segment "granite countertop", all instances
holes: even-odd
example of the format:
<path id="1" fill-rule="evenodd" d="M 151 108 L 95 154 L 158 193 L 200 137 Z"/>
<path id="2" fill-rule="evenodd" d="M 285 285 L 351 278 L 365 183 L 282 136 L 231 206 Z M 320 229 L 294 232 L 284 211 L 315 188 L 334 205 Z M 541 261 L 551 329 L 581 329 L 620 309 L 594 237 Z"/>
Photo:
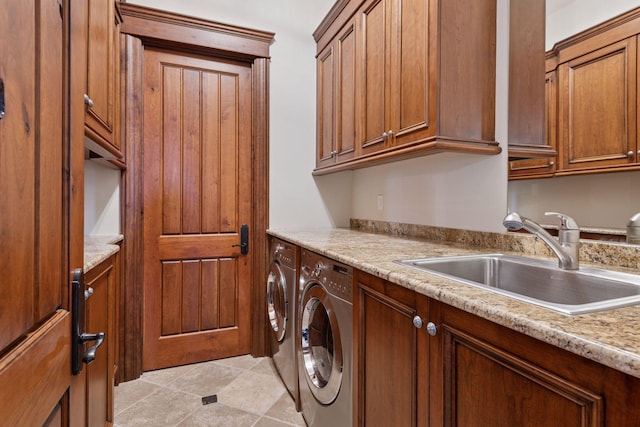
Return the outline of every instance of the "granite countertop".
<path id="1" fill-rule="evenodd" d="M 419 233 L 419 237 L 407 237 L 403 230 L 393 229 L 377 230 L 396 235 L 360 231 L 353 228 L 353 219 L 351 229 L 268 230 L 268 234 L 275 236 L 432 298 L 618 370 L 640 378 L 640 305 L 581 315 L 567 315 L 421 271 L 394 262 L 394 260 L 416 258 L 495 252 L 509 253 L 553 259 L 545 246 L 531 235 L 511 236 L 507 234 L 470 232 L 440 229 L 435 232 Z M 602 262 L 616 261 L 615 269 L 637 274 L 640 261 L 640 248 L 634 245 L 590 243 L 583 242 L 581 249 L 581 264 L 602 267 Z"/>
<path id="2" fill-rule="evenodd" d="M 124 239 L 122 235 L 95 236 L 93 235 L 88 235 L 84 237 L 84 271 L 86 273 L 98 265 L 103 261 L 119 251 L 121 246 L 118 243 Z"/>

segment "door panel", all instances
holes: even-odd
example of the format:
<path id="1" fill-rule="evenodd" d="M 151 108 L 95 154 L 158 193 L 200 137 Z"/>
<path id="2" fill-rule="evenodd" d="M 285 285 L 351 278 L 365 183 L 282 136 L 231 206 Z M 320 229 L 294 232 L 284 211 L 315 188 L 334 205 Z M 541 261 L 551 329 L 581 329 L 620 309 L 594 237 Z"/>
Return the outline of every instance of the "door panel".
<path id="1" fill-rule="evenodd" d="M 183 55 L 149 49 L 145 54 L 144 163 L 144 286 L 145 292 L 143 369 L 148 370 L 246 353 L 250 352 L 250 255 L 240 255 L 240 226 L 251 223 L 251 66 L 230 61 Z"/>
<path id="2" fill-rule="evenodd" d="M 64 124 L 69 100 L 65 69 L 67 50 L 67 21 L 70 11 L 68 2 L 56 0 L 27 1 L 9 0 L 0 9 L 0 74 L 6 103 L 5 114 L 0 120 L 0 243 L 1 250 L 0 269 L 0 390 L 4 390 L 0 404 L 3 425 L 20 426 L 42 425 L 55 426 L 67 425 L 83 418 L 70 408 L 71 372 L 71 317 L 68 308 L 67 294 L 69 255 L 69 212 L 64 199 L 66 174 L 69 170 L 66 147 L 69 142 Z"/>

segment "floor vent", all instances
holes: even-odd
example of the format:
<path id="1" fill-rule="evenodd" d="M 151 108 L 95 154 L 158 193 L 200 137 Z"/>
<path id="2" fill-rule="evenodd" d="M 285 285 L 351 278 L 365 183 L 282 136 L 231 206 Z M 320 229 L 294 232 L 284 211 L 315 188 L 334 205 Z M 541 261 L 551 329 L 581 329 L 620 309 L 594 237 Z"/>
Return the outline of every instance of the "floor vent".
<path id="1" fill-rule="evenodd" d="M 217 401 L 217 395 L 215 394 L 213 395 L 202 397 L 202 404 L 205 405 L 212 403 L 216 403 Z"/>

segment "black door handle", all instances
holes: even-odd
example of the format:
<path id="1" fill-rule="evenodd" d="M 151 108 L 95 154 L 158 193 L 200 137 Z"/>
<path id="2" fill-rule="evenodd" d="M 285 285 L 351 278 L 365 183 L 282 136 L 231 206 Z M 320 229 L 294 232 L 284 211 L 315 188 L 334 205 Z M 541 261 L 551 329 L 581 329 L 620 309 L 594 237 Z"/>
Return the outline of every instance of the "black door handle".
<path id="1" fill-rule="evenodd" d="M 248 253 L 249 249 L 249 234 L 248 225 L 244 223 L 241 227 L 240 234 L 240 244 L 235 244 L 231 246 L 234 247 L 240 247 L 241 253 L 242 255 L 246 255 Z"/>
<path id="2" fill-rule="evenodd" d="M 81 269 L 75 269 L 73 273 L 72 290 L 72 371 L 75 376 L 82 371 L 82 362 L 88 364 L 95 360 L 96 352 L 98 348 L 104 341 L 105 337 L 105 333 L 101 332 L 94 334 L 89 334 L 85 333 L 85 292 L 84 271 Z M 97 341 L 85 353 L 84 349 L 84 344 L 91 341 Z"/>

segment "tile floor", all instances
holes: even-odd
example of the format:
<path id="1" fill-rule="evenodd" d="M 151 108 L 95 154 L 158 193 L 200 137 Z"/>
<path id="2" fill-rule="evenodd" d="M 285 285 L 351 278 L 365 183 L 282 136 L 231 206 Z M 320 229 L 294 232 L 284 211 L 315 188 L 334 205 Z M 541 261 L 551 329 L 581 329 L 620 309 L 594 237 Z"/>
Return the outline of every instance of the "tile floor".
<path id="1" fill-rule="evenodd" d="M 183 427 L 214 426 L 268 427 L 305 426 L 302 416 L 295 411 L 293 401 L 277 374 L 269 358 L 254 358 L 248 355 L 197 364 L 146 372 L 137 380 L 122 383 L 115 388 L 114 411 L 116 427 L 143 426 L 178 426 Z M 217 402 L 204 405 L 201 398 L 216 394 Z"/>

